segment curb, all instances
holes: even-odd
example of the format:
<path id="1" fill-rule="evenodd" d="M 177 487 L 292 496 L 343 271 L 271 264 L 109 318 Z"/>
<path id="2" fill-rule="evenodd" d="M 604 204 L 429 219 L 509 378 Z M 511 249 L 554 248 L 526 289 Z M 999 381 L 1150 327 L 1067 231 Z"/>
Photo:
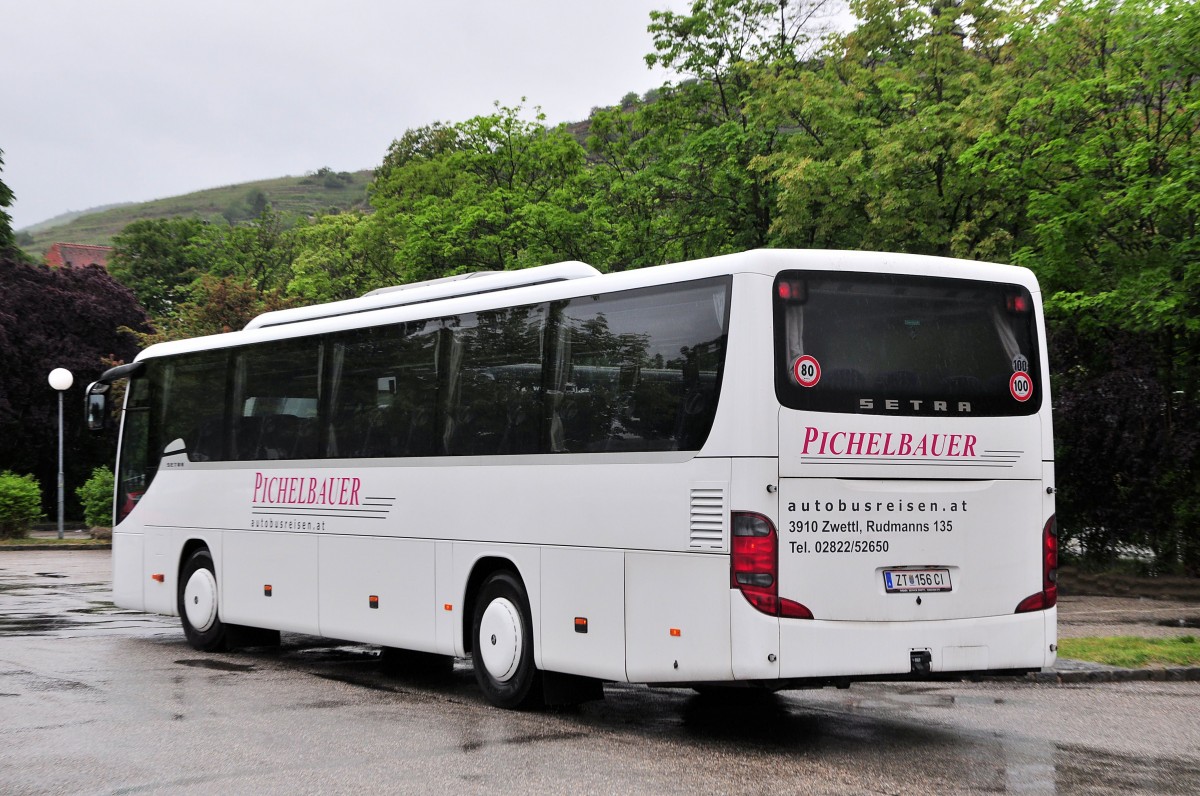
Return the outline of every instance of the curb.
<path id="1" fill-rule="evenodd" d="M 1200 681 L 1200 667 L 1172 667 L 1170 668 L 1136 669 L 1105 668 L 1101 669 L 1060 671 L 1053 670 L 1031 673 L 1025 676 L 1026 681 L 1038 684 L 1059 685 L 1086 683 L 1102 683 L 1142 681 L 1165 682 Z"/>

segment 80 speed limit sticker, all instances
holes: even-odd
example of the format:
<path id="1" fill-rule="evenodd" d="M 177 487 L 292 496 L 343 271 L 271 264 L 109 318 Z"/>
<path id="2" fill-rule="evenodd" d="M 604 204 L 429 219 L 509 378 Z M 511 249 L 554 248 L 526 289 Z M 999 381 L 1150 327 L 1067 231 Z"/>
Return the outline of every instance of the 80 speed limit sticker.
<path id="1" fill-rule="evenodd" d="M 815 386 L 819 382 L 821 375 L 821 369 L 817 360 L 812 355 L 804 355 L 797 358 L 793 365 L 793 375 L 795 380 L 800 386 L 808 388 Z"/>
<path id="2" fill-rule="evenodd" d="M 1014 399 L 1020 402 L 1025 402 L 1031 397 L 1033 389 L 1032 381 L 1028 373 L 1017 371 L 1012 374 L 1009 385 L 1011 394 Z"/>

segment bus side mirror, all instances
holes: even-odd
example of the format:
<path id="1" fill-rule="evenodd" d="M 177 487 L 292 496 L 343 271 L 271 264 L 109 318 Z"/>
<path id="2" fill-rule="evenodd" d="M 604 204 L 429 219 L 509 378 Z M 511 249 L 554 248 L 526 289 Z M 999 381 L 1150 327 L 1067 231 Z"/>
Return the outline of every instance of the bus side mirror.
<path id="1" fill-rule="evenodd" d="M 86 418 L 87 428 L 92 432 L 101 432 L 107 427 L 108 413 L 108 395 L 111 385 L 103 382 L 93 382 L 86 391 Z"/>

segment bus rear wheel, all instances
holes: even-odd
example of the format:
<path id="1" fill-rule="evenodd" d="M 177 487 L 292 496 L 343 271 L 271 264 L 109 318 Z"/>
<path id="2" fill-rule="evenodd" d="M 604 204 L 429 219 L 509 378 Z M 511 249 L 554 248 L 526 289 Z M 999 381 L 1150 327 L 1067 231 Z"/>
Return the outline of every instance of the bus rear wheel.
<path id="1" fill-rule="evenodd" d="M 493 574 L 483 583 L 474 607 L 472 660 L 476 679 L 486 698 L 495 706 L 508 709 L 528 708 L 540 705 L 541 695 L 540 674 L 534 665 L 532 624 L 525 589 L 519 578 L 511 572 L 502 571 Z"/>
<path id="2" fill-rule="evenodd" d="M 218 588 L 213 561 L 210 552 L 204 547 L 193 552 L 182 569 L 178 589 L 178 607 L 185 636 L 192 647 L 201 651 L 222 651 L 228 648 L 227 628 L 220 618 L 218 608 Z"/>

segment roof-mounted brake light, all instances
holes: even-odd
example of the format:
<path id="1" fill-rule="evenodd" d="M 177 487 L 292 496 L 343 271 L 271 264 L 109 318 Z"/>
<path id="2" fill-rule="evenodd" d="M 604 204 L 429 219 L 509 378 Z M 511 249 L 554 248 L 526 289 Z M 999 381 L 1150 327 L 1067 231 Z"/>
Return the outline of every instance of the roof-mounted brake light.
<path id="1" fill-rule="evenodd" d="M 1030 298 L 1024 292 L 1006 295 L 1006 308 L 1010 313 L 1017 314 L 1028 314 L 1032 309 Z"/>
<path id="2" fill-rule="evenodd" d="M 805 280 L 795 279 L 780 279 L 776 284 L 776 296 L 781 300 L 788 303 L 804 303 L 807 299 L 807 286 Z"/>

